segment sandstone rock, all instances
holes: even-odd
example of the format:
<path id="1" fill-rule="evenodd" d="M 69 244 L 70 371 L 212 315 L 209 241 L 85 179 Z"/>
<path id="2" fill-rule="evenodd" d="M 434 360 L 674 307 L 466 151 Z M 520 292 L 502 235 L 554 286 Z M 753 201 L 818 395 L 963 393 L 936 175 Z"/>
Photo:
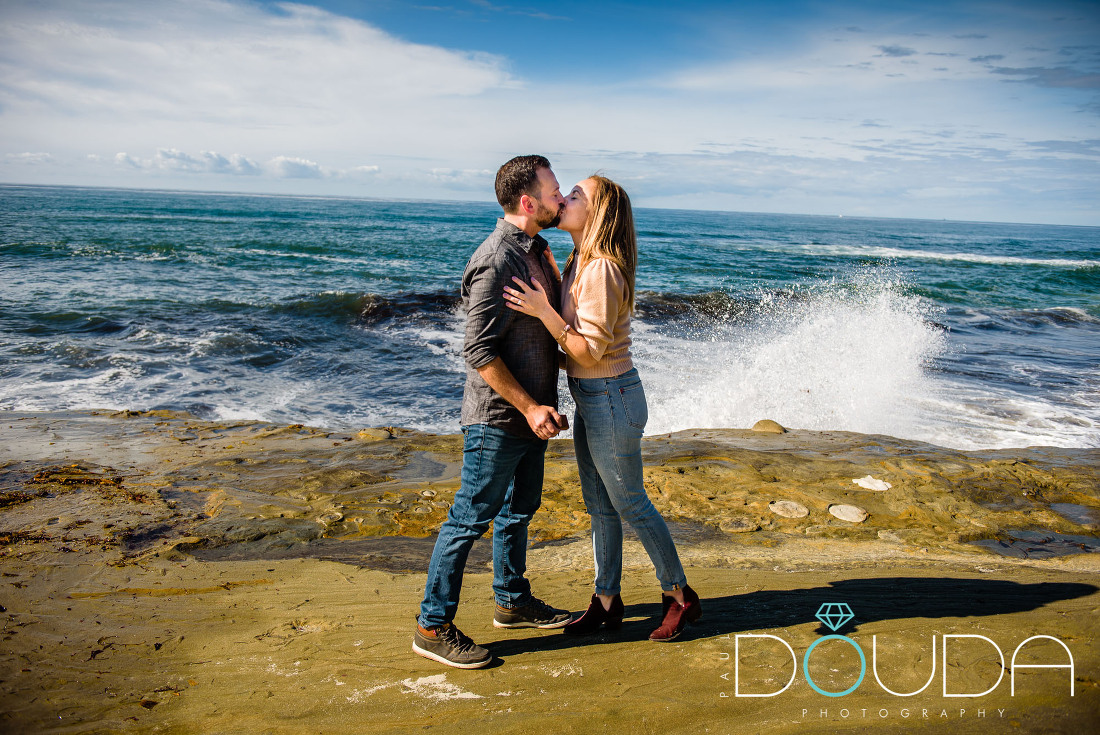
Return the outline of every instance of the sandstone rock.
<path id="1" fill-rule="evenodd" d="M 783 501 L 773 501 L 769 503 L 769 509 L 774 513 L 783 517 L 792 518 L 801 518 L 807 516 L 809 512 L 807 508 L 799 503 L 792 501 L 781 500 Z"/>
<path id="2" fill-rule="evenodd" d="M 360 430 L 356 435 L 359 440 L 369 442 L 387 440 L 393 437 L 391 433 L 384 429 L 372 429 Z"/>
<path id="3" fill-rule="evenodd" d="M 829 513 L 838 519 L 854 523 L 860 523 L 866 520 L 869 516 L 866 510 L 853 505 L 840 504 L 829 506 Z"/>
<path id="4" fill-rule="evenodd" d="M 326 524 L 332 524 L 343 520 L 343 513 L 339 511 L 333 510 L 319 516 L 317 520 L 322 523 Z"/>
<path id="5" fill-rule="evenodd" d="M 723 520 L 719 525 L 720 530 L 729 533 L 738 533 L 753 532 L 760 529 L 760 525 L 750 518 L 743 516 L 738 516 Z"/>
<path id="6" fill-rule="evenodd" d="M 853 479 L 852 482 L 863 488 L 880 492 L 888 490 L 893 486 L 890 483 L 877 479 L 870 475 L 861 478 Z"/>
<path id="7" fill-rule="evenodd" d="M 787 433 L 787 429 L 778 423 L 772 420 L 765 419 L 758 421 L 753 425 L 752 430 L 756 432 L 767 433 L 782 434 Z"/>

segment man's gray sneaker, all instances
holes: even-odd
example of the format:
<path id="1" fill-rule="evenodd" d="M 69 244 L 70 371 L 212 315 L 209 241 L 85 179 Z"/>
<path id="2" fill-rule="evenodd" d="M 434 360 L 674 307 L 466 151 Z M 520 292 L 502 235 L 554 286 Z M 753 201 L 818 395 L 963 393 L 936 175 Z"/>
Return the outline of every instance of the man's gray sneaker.
<path id="1" fill-rule="evenodd" d="M 488 650 L 475 644 L 470 638 L 464 635 L 452 622 L 427 631 L 427 635 L 418 623 L 411 649 L 419 655 L 456 668 L 469 669 L 481 668 L 491 663 L 492 655 Z"/>
<path id="2" fill-rule="evenodd" d="M 564 627 L 571 621 L 571 616 L 568 611 L 557 609 L 532 596 L 525 604 L 514 607 L 505 607 L 497 604 L 495 609 L 493 625 L 498 628 L 529 628 L 552 629 Z"/>

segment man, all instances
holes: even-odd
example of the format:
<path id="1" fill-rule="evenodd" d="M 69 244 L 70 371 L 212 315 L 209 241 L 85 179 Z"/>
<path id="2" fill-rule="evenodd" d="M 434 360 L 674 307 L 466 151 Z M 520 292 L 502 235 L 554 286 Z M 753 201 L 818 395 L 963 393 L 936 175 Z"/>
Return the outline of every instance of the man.
<path id="1" fill-rule="evenodd" d="M 557 344 L 539 320 L 507 308 L 503 295 L 513 276 L 538 280 L 557 307 L 560 278 L 545 240 L 537 233 L 558 223 L 565 203 L 548 160 L 541 156 L 519 156 L 505 163 L 496 173 L 496 196 L 504 212 L 494 232 L 473 253 L 463 273 L 462 297 L 467 316 L 463 353 L 467 368 L 461 417 L 464 445 L 461 485 L 436 541 L 412 649 L 421 656 L 458 668 L 480 668 L 491 663 L 491 653 L 460 632 L 452 622 L 458 606 L 463 572 L 472 544 L 493 524 L 495 627 L 561 628 L 571 620 L 568 612 L 553 608 L 532 595 L 525 573 L 528 524 L 541 503 L 544 460 L 547 441 L 569 425 L 557 409 Z"/>

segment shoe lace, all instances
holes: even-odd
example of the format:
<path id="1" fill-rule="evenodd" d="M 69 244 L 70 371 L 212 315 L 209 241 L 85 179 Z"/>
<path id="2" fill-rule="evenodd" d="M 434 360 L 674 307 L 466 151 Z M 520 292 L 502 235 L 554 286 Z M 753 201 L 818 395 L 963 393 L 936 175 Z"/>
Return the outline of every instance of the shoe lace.
<path id="1" fill-rule="evenodd" d="M 473 640 L 464 634 L 452 623 L 439 631 L 438 637 L 443 640 L 453 647 L 456 651 L 463 652 L 470 650 L 476 645 Z"/>
<path id="2" fill-rule="evenodd" d="M 557 610 L 537 597 L 531 596 L 526 606 L 534 611 L 538 616 L 552 617 L 557 614 Z"/>

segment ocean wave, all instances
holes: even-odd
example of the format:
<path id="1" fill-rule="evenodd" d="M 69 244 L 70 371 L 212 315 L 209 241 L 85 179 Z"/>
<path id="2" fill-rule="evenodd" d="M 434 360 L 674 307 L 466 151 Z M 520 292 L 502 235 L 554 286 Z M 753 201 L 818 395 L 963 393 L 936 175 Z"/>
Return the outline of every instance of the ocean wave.
<path id="1" fill-rule="evenodd" d="M 76 311 L 64 311 L 60 312 L 35 312 L 25 315 L 21 322 L 22 332 L 29 335 L 56 334 L 69 334 L 112 335 L 124 332 L 131 327 L 126 321 L 98 314 Z"/>
<path id="2" fill-rule="evenodd" d="M 1017 314 L 1017 318 L 1028 320 L 1032 322 L 1059 325 L 1094 324 L 1100 324 L 1100 319 L 1090 314 L 1083 309 L 1075 307 L 1051 307 L 1043 309 L 1020 310 Z"/>
<path id="3" fill-rule="evenodd" d="M 0 244 L 0 252 L 6 257 L 22 257 L 37 261 L 80 259 L 101 263 L 123 261 L 137 261 L 158 263 L 203 264 L 214 261 L 214 255 L 184 245 L 160 242 L 147 242 L 139 244 L 116 242 L 108 244 L 54 241 L 25 241 Z"/>
<path id="4" fill-rule="evenodd" d="M 1024 330 L 1029 331 L 1040 330 L 1046 327 L 1071 327 L 1100 324 L 1100 317 L 1095 316 L 1084 309 L 1076 307 L 1050 307 L 1043 309 L 1029 309 L 1011 310 L 1007 309 L 985 310 L 970 308 L 961 309 L 959 320 L 963 328 L 998 328 L 1010 331 Z"/>
<path id="5" fill-rule="evenodd" d="M 639 292 L 636 298 L 635 317 L 647 323 L 656 324 L 670 323 L 680 325 L 684 323 L 704 328 L 715 323 L 747 323 L 764 318 L 775 311 L 778 304 L 792 305 L 813 300 L 820 295 L 813 290 L 802 288 L 787 288 L 746 294 L 731 294 L 720 291 L 711 291 L 695 294 Z M 941 331 L 950 331 L 950 327 L 940 321 L 928 318 L 925 325 Z M 908 287 L 895 283 L 900 293 L 909 291 Z"/>
<path id="6" fill-rule="evenodd" d="M 86 212 L 81 215 L 83 219 L 104 224 L 119 223 L 143 223 L 147 222 L 160 224 L 166 222 L 174 224 L 227 225 L 237 225 L 241 216 L 248 216 L 244 213 L 232 213 L 228 215 L 211 215 L 145 212 L 140 213 Z"/>
<path id="7" fill-rule="evenodd" d="M 925 419 L 913 438 L 944 446 L 967 450 L 982 449 L 1003 449 L 1029 446 L 1100 447 L 1100 416 L 1097 412 L 1098 395 L 1094 392 L 1073 405 L 1069 401 L 1063 406 L 1037 396 L 1027 396 L 1017 393 L 950 381 L 934 396 L 926 397 L 921 406 Z"/>
<path id="8" fill-rule="evenodd" d="M 64 257 L 69 256 L 69 249 L 65 243 L 58 241 L 21 241 L 0 243 L 0 252 L 8 257 L 18 256 L 45 257 L 53 256 Z"/>
<path id="9" fill-rule="evenodd" d="M 688 317 L 703 317 L 713 319 L 735 319 L 750 312 L 759 305 L 759 298 L 748 296 L 736 296 L 720 291 L 712 291 L 693 294 L 659 293 L 651 291 L 641 291 L 636 294 L 635 316 L 648 321 L 665 321 Z"/>
<path id="10" fill-rule="evenodd" d="M 407 293 L 392 295 L 384 295 L 360 292 L 326 291 L 289 300 L 272 307 L 277 312 L 325 318 L 340 317 L 351 319 L 361 324 L 373 324 L 389 320 L 404 318 L 441 317 L 453 315 L 460 304 L 460 296 L 454 292 Z"/>
<path id="11" fill-rule="evenodd" d="M 951 262 L 965 262 L 989 265 L 1022 266 L 1036 266 L 1056 268 L 1087 269 L 1100 267 L 1100 260 L 1039 258 L 959 252 L 940 252 L 877 246 L 855 246 L 812 243 L 800 247 L 801 250 L 814 255 L 869 258 L 878 258 L 888 260 L 897 260 L 912 259 Z"/>
<path id="12" fill-rule="evenodd" d="M 283 251 L 260 248 L 240 248 L 236 252 L 240 254 L 257 256 L 261 258 L 271 257 L 302 260 L 312 260 L 320 262 L 361 267 L 370 263 L 373 258 L 361 257 L 352 258 L 326 254 L 323 250 L 314 251 L 303 247 L 301 249 L 289 251 Z M 389 260 L 385 265 L 389 267 Z"/>

